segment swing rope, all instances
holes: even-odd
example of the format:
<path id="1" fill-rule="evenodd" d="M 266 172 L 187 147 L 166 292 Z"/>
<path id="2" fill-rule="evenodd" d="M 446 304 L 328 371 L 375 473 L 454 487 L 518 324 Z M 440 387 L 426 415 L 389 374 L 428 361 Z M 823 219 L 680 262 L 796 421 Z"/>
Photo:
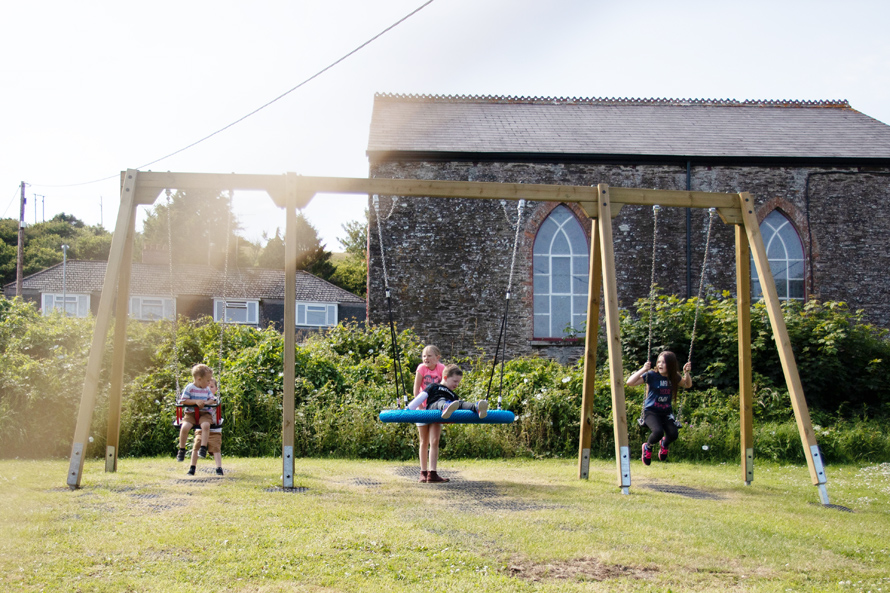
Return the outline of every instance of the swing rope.
<path id="1" fill-rule="evenodd" d="M 505 299 L 505 307 L 500 329 L 496 350 L 491 373 L 486 392 L 486 400 L 490 396 L 493 379 L 495 370 L 497 366 L 501 343 L 504 342 L 504 346 L 506 350 L 505 340 L 512 286 L 512 281 L 514 273 L 522 217 L 525 205 L 525 200 L 521 199 L 518 203 L 517 208 L 517 220 L 516 218 L 514 241 L 507 289 Z M 503 358 L 501 362 L 500 376 L 497 401 L 498 405 L 497 409 L 500 410 L 502 406 L 502 394 L 505 360 Z M 501 204 L 506 213 L 505 201 L 502 201 Z"/>
<path id="2" fill-rule="evenodd" d="M 401 364 L 393 313 L 391 293 L 386 262 L 379 208 L 379 196 L 375 194 L 372 198 L 372 202 L 375 213 L 384 279 L 385 296 L 387 303 L 394 375 L 396 404 L 400 409 L 407 406 L 407 397 L 404 393 L 404 377 Z M 391 215 L 395 207 L 395 198 L 393 198 L 392 206 L 387 220 Z"/>

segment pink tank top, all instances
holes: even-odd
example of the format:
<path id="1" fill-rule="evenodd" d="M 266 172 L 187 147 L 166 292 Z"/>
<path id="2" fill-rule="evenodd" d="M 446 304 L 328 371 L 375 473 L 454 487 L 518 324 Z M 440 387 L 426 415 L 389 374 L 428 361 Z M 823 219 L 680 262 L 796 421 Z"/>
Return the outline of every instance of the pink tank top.
<path id="1" fill-rule="evenodd" d="M 425 390 L 430 385 L 434 383 L 441 383 L 443 379 L 444 368 L 445 368 L 443 363 L 437 363 L 436 367 L 432 370 L 422 363 L 417 368 L 416 373 L 422 376 L 421 391 Z"/>

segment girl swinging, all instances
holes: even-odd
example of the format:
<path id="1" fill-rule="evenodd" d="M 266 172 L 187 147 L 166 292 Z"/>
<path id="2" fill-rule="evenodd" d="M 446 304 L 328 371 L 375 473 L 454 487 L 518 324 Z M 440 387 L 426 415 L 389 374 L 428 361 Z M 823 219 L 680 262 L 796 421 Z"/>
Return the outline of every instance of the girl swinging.
<path id="1" fill-rule="evenodd" d="M 647 385 L 646 396 L 643 408 L 643 419 L 645 424 L 651 431 L 647 441 L 642 444 L 642 460 L 645 465 L 650 465 L 655 444 L 659 445 L 658 459 L 666 462 L 669 451 L 669 445 L 678 438 L 678 430 L 673 415 L 672 402 L 680 386 L 688 389 L 692 386 L 691 369 L 691 362 L 687 362 L 683 368 L 683 376 L 679 372 L 679 365 L 676 355 L 670 351 L 663 351 L 657 358 L 655 371 L 651 371 L 651 363 L 648 359 L 641 369 L 632 374 L 627 381 L 627 386 Z"/>

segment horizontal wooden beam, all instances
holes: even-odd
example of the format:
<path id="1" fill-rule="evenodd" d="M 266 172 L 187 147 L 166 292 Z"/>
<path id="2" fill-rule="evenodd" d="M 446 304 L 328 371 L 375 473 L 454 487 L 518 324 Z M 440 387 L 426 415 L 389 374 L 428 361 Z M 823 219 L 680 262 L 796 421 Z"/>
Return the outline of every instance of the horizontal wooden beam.
<path id="1" fill-rule="evenodd" d="M 266 192 L 279 207 L 284 207 L 286 200 L 286 176 L 294 176 L 296 181 L 292 187 L 300 197 L 298 207 L 302 208 L 318 193 L 396 195 L 400 196 L 511 200 L 548 201 L 579 203 L 592 219 L 596 217 L 597 191 L 595 187 L 563 185 L 379 178 L 322 177 L 285 175 L 226 174 L 159 172 L 140 172 L 137 178 L 135 202 L 141 205 L 152 205 L 164 189 L 262 190 Z M 624 204 L 698 208 L 717 207 L 725 223 L 739 223 L 741 219 L 737 194 L 687 191 L 642 189 L 611 187 L 611 216 L 616 216 Z"/>
<path id="2" fill-rule="evenodd" d="M 158 197 L 165 189 L 190 190 L 196 189 L 225 191 L 230 190 L 254 190 L 265 191 L 279 207 L 284 207 L 286 190 L 285 175 L 189 173 L 168 172 L 138 172 L 135 202 L 140 205 L 153 205 Z"/>

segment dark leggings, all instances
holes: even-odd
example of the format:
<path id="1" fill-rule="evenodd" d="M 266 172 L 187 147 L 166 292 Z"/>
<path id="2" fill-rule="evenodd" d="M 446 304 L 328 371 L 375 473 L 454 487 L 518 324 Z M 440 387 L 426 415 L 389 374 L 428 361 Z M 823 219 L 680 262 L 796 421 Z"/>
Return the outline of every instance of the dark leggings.
<path id="1" fill-rule="evenodd" d="M 664 437 L 666 446 L 678 439 L 679 431 L 674 422 L 668 415 L 662 414 L 647 410 L 645 414 L 644 421 L 646 426 L 652 431 L 647 441 L 649 445 L 654 447 Z"/>

